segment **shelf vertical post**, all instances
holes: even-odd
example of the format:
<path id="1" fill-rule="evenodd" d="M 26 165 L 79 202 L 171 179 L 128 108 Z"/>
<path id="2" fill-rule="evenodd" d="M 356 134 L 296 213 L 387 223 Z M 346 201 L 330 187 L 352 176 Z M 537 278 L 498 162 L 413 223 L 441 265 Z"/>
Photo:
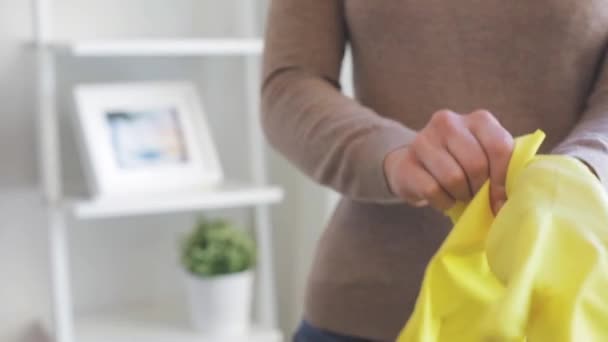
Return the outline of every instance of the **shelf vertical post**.
<path id="1" fill-rule="evenodd" d="M 33 0 L 33 29 L 36 46 L 37 84 L 38 159 L 40 183 L 47 211 L 49 258 L 50 268 L 53 323 L 55 340 L 59 342 L 73 342 L 73 324 L 68 256 L 67 229 L 63 210 L 61 205 L 62 193 L 60 150 L 58 127 L 59 120 L 56 108 L 56 79 L 55 62 L 53 54 L 46 46 L 53 34 L 52 29 L 52 0 Z"/>
<path id="2" fill-rule="evenodd" d="M 32 0 L 33 15 L 33 19 L 32 21 L 34 37 L 37 44 L 40 45 L 48 41 L 53 34 L 52 29 L 53 25 L 52 24 L 53 15 L 52 17 L 52 5 L 51 0 Z"/>
<path id="3" fill-rule="evenodd" d="M 51 206 L 48 211 L 47 220 L 49 220 L 50 229 L 49 234 L 49 246 L 51 269 L 53 317 L 55 341 L 60 342 L 74 342 L 73 332 L 74 332 L 69 268 L 67 228 L 64 215 L 60 208 Z"/>
<path id="4" fill-rule="evenodd" d="M 254 215 L 256 235 L 258 246 L 258 259 L 256 293 L 258 302 L 256 308 L 256 316 L 262 326 L 273 328 L 277 327 L 275 279 L 274 272 L 271 220 L 268 206 L 259 205 L 254 208 Z M 264 140 L 260 126 L 259 72 L 260 68 L 260 61 L 258 56 L 247 56 L 245 61 L 246 91 L 246 102 L 248 116 L 250 164 L 251 179 L 258 185 L 265 185 L 267 181 L 267 175 L 266 160 L 264 150 Z M 257 7 L 258 1 L 245 1 L 239 3 L 240 9 L 243 34 L 247 37 L 252 37 L 256 36 Z"/>

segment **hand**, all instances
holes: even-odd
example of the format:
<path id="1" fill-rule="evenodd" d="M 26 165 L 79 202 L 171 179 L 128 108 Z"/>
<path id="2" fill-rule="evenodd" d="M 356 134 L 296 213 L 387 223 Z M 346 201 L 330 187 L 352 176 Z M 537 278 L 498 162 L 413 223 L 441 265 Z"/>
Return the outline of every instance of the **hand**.
<path id="1" fill-rule="evenodd" d="M 394 193 L 411 205 L 420 207 L 429 205 L 443 211 L 448 209 L 457 201 L 469 201 L 489 177 L 490 181 L 490 202 L 494 213 L 498 212 L 506 199 L 505 184 L 508 165 L 514 146 L 513 138 L 489 111 L 479 110 L 467 115 L 460 115 L 448 110 L 441 110 L 434 114 L 429 122 L 417 135 L 412 144 L 389 153 L 384 160 L 384 170 L 389 186 Z"/>

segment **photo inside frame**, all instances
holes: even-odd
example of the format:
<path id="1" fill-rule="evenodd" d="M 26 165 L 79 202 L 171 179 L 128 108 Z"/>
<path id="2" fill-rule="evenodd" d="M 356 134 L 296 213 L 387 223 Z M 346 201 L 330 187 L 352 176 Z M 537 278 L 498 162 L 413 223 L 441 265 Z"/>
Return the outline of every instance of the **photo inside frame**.
<path id="1" fill-rule="evenodd" d="M 189 158 L 183 131 L 180 124 L 180 115 L 175 107 L 162 107 L 137 110 L 125 110 L 119 109 L 106 111 L 105 117 L 116 162 L 120 169 L 131 169 L 156 167 L 176 165 L 187 163 Z"/>

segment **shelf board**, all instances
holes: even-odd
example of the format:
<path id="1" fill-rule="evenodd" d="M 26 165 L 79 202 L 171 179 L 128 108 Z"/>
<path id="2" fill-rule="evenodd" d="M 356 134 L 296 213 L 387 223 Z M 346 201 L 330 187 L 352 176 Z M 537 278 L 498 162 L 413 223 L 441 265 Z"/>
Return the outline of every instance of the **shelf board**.
<path id="1" fill-rule="evenodd" d="M 174 311 L 151 307 L 133 311 L 104 313 L 84 316 L 75 318 L 75 341 L 84 342 L 131 342 L 135 341 L 158 342 L 239 342 L 281 342 L 281 334 L 278 330 L 253 327 L 248 333 L 238 336 L 233 336 L 225 338 L 206 336 L 191 329 L 187 321 L 187 317 L 180 317 L 171 312 Z"/>
<path id="2" fill-rule="evenodd" d="M 207 38 L 205 39 L 129 39 L 107 40 L 61 41 L 50 42 L 46 46 L 58 51 L 81 57 L 126 57 L 131 56 L 135 57 L 156 56 L 243 56 L 260 55 L 263 50 L 263 40 L 258 38 L 227 38 L 223 39 Z"/>
<path id="3" fill-rule="evenodd" d="M 119 217 L 176 212 L 218 209 L 273 204 L 281 201 L 284 194 L 281 188 L 274 186 L 262 186 L 235 184 L 226 184 L 214 188 L 192 191 L 185 191 L 169 193 L 113 197 L 106 197 L 89 200 L 73 200 L 69 204 L 76 218 L 83 219 L 89 219 Z"/>

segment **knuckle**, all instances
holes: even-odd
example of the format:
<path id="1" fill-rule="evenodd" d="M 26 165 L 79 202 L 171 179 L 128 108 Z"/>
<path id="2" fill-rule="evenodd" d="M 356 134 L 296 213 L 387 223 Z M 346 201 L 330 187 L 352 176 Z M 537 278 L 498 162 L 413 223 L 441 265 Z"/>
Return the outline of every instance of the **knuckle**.
<path id="1" fill-rule="evenodd" d="M 422 197 L 426 199 L 431 199 L 435 197 L 439 194 L 440 190 L 439 184 L 433 183 L 425 186 L 422 191 Z"/>
<path id="2" fill-rule="evenodd" d="M 468 173 L 477 174 L 484 173 L 488 171 L 488 159 L 483 151 L 481 151 L 481 145 L 480 150 L 475 156 L 476 157 L 469 158 L 466 162 L 465 166 Z"/>
<path id="3" fill-rule="evenodd" d="M 430 143 L 429 138 L 424 132 L 420 132 L 422 133 L 417 134 L 410 146 L 410 147 L 414 152 L 418 150 L 422 146 Z"/>
<path id="4" fill-rule="evenodd" d="M 437 110 L 439 111 L 435 112 L 433 116 L 436 117 L 441 117 L 454 115 L 452 114 L 454 113 L 450 110 L 446 108 L 445 109 Z"/>
<path id="5" fill-rule="evenodd" d="M 455 171 L 451 171 L 446 175 L 445 182 L 450 188 L 455 188 L 461 186 L 466 180 L 465 176 L 463 172 L 454 170 Z"/>
<path id="6" fill-rule="evenodd" d="M 465 175 L 464 172 L 458 171 L 451 171 L 446 177 L 444 181 L 446 186 L 450 189 L 455 190 L 462 189 L 467 180 Z"/>
<path id="7" fill-rule="evenodd" d="M 482 120 L 480 121 L 488 122 L 488 121 L 492 122 L 496 121 L 495 117 L 494 116 L 490 111 L 484 109 L 480 109 L 475 111 L 470 115 L 477 120 Z"/>
<path id="8" fill-rule="evenodd" d="M 490 144 L 489 149 L 494 156 L 500 158 L 507 158 L 511 155 L 513 147 L 513 142 L 511 137 L 504 135 L 493 140 Z"/>
<path id="9" fill-rule="evenodd" d="M 475 178 L 480 178 L 486 176 L 487 176 L 488 168 L 487 163 L 484 156 L 484 158 L 479 158 L 475 160 L 470 162 L 468 168 L 468 172 Z"/>
<path id="10" fill-rule="evenodd" d="M 456 117 L 457 114 L 449 110 L 445 109 L 443 110 L 437 111 L 433 116 L 432 120 L 440 127 L 445 128 L 450 128 L 454 126 L 457 118 Z"/>

